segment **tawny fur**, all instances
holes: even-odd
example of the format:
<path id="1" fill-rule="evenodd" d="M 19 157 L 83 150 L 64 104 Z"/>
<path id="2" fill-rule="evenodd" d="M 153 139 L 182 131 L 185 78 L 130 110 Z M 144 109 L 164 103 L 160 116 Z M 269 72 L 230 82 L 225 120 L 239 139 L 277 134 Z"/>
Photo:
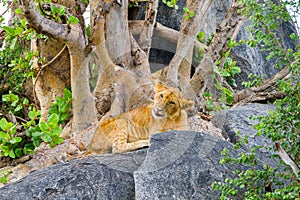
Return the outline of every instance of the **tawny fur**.
<path id="1" fill-rule="evenodd" d="M 167 87 L 157 82 L 154 97 L 154 102 L 148 106 L 140 107 L 107 120 L 99 123 L 91 142 L 87 148 L 88 150 L 87 155 L 93 154 L 114 153 L 119 153 L 131 151 L 151 145 L 150 144 L 150 135 L 153 134 L 170 130 L 186 130 L 189 128 L 187 118 L 187 113 L 184 111 L 193 107 L 194 103 L 183 98 L 178 90 L 174 88 Z"/>

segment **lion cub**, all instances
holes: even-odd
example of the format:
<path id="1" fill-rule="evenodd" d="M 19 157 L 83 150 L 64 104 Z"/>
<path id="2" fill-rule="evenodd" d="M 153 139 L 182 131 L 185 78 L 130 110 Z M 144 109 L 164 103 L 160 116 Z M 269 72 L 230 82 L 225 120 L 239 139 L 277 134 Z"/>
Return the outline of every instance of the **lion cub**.
<path id="1" fill-rule="evenodd" d="M 105 121 L 99 123 L 91 142 L 87 148 L 88 150 L 87 155 L 94 154 L 111 153 L 120 153 L 134 150 L 151 145 L 150 144 L 149 135 L 170 130 L 184 130 L 188 129 L 187 114 L 185 110 L 192 108 L 194 103 L 183 98 L 177 89 L 168 87 L 160 83 L 156 83 L 154 102 L 146 106 L 137 108 L 125 113 L 116 116 Z"/>

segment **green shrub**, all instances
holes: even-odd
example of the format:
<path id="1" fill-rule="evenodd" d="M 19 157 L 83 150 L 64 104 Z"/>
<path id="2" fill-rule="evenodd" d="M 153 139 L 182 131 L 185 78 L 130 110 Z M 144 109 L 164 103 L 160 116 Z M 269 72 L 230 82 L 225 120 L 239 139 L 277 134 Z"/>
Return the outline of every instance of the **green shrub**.
<path id="1" fill-rule="evenodd" d="M 16 123 L 8 122 L 4 117 L 0 121 L 0 156 L 8 156 L 11 158 L 17 158 L 25 155 L 34 153 L 34 149 L 44 142 L 48 144 L 52 147 L 63 142 L 63 138 L 59 137 L 62 131 L 61 125 L 65 123 L 69 116 L 70 115 L 72 102 L 71 103 L 72 96 L 71 92 L 65 88 L 63 97 L 57 97 L 56 102 L 51 104 L 47 121 L 41 119 L 41 111 L 34 108 L 29 108 L 31 109 L 28 113 L 29 120 L 25 123 L 20 124 Z M 11 93 L 9 94 L 11 95 L 3 97 L 9 99 L 13 102 L 18 102 L 18 96 Z M 16 131 L 19 125 L 19 129 L 23 130 L 21 133 Z"/>
<path id="2" fill-rule="evenodd" d="M 255 153 L 257 149 L 263 149 L 263 152 L 276 152 L 275 142 L 279 143 L 282 147 L 298 166 L 300 165 L 300 83 L 299 79 L 300 75 L 300 52 L 299 46 L 294 49 L 285 49 L 278 38 L 276 30 L 282 23 L 292 20 L 286 9 L 287 5 L 299 11 L 299 2 L 291 0 L 282 2 L 278 4 L 271 1 L 263 1 L 259 4 L 255 1 L 242 1 L 245 5 L 242 11 L 246 14 L 250 15 L 250 19 L 253 20 L 253 25 L 247 29 L 253 34 L 251 39 L 247 42 L 249 46 L 254 46 L 258 45 L 264 48 L 269 54 L 267 59 L 273 59 L 276 63 L 274 67 L 281 68 L 288 67 L 290 74 L 288 79 L 278 80 L 276 87 L 273 88 L 274 91 L 281 91 L 286 93 L 286 97 L 275 101 L 276 109 L 270 112 L 269 116 L 258 117 L 259 123 L 254 127 L 257 131 L 257 136 L 263 136 L 272 140 L 274 145 L 252 148 L 245 152 L 239 154 L 238 158 L 233 158 L 229 155 L 228 150 L 224 149 L 222 153 L 224 157 L 220 162 L 223 163 L 242 164 L 250 168 L 244 171 L 235 171 L 234 173 L 236 178 L 228 178 L 221 182 L 214 182 L 212 186 L 217 190 L 222 190 L 221 199 L 229 199 L 240 192 L 244 199 L 300 199 L 300 174 L 294 174 L 290 166 L 283 163 L 276 153 L 272 154 L 272 158 L 279 158 L 279 166 L 275 168 L 266 164 L 262 167 L 258 167 L 259 161 L 258 157 Z M 236 149 L 240 147 L 242 143 L 247 143 L 247 138 L 243 138 L 235 145 Z M 292 39 L 299 41 L 299 37 L 294 34 L 290 34 Z M 253 82 L 247 85 L 252 86 Z"/>

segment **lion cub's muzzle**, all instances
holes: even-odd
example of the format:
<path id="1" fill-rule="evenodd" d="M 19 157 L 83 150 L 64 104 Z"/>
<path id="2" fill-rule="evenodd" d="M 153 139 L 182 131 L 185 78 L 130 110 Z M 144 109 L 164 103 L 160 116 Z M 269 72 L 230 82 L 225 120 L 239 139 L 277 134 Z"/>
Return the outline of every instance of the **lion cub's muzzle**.
<path id="1" fill-rule="evenodd" d="M 157 108 L 153 107 L 152 110 L 152 116 L 155 118 L 164 118 L 165 116 L 165 111 L 163 109 L 159 108 Z"/>

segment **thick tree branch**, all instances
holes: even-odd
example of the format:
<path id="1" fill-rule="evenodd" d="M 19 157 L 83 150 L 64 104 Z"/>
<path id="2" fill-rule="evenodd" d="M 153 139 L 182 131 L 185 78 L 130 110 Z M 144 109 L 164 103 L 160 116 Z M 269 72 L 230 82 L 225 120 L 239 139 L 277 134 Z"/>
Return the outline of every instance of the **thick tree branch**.
<path id="1" fill-rule="evenodd" d="M 176 53 L 171 61 L 169 65 L 169 69 L 167 75 L 167 79 L 173 82 L 177 85 L 178 85 L 178 73 L 179 67 L 185 57 L 193 44 L 194 39 L 195 39 L 202 24 L 202 20 L 210 8 L 213 1 L 211 0 L 207 0 L 203 1 L 188 1 L 187 4 L 188 8 L 191 12 L 195 12 L 195 15 L 187 20 L 184 27 L 180 29 L 182 30 L 180 32 L 181 34 L 179 40 L 180 42 L 177 47 Z"/>
<path id="2" fill-rule="evenodd" d="M 199 93 L 202 88 L 197 87 L 199 80 L 207 81 L 211 75 L 216 61 L 221 57 L 222 53 L 228 51 L 227 43 L 229 38 L 235 38 L 245 18 L 238 11 L 242 6 L 237 3 L 237 1 L 234 1 L 232 6 L 228 10 L 226 15 L 224 19 L 217 29 L 214 37 L 204 57 L 197 68 L 195 73 L 190 81 L 191 84 L 196 94 Z"/>
<path id="3" fill-rule="evenodd" d="M 20 0 L 23 11 L 23 15 L 27 20 L 28 22 L 37 32 L 42 33 L 46 35 L 52 36 L 54 38 L 64 42 L 80 44 L 80 46 L 85 46 L 85 44 L 83 45 L 81 44 L 85 43 L 83 38 L 80 38 L 84 35 L 81 33 L 81 30 L 77 28 L 77 25 L 72 25 L 60 24 L 46 18 L 41 15 L 38 10 L 33 0 Z"/>
<path id="4" fill-rule="evenodd" d="M 279 155 L 283 162 L 291 167 L 295 175 L 298 176 L 299 171 L 299 167 L 291 158 L 278 142 L 275 142 L 275 146 L 277 150 Z"/>
<path id="5" fill-rule="evenodd" d="M 153 37 L 156 38 L 161 38 L 168 41 L 172 43 L 177 43 L 180 35 L 179 31 L 169 28 L 157 22 L 156 23 L 154 28 L 154 32 Z M 130 20 L 129 22 L 129 26 L 130 30 L 133 35 L 137 35 L 141 34 L 144 24 L 142 20 Z M 195 49 L 203 48 L 206 49 L 207 47 L 205 44 L 201 43 L 195 38 L 193 42 L 195 43 L 193 45 Z M 155 46 L 150 47 L 153 48 L 155 48 Z"/>
<path id="6" fill-rule="evenodd" d="M 261 85 L 257 87 L 247 88 L 242 90 L 235 94 L 234 99 L 235 106 L 238 106 L 243 105 L 246 103 L 250 102 L 258 96 L 260 96 L 260 93 L 264 93 L 268 91 L 268 90 L 272 90 L 274 89 L 276 85 L 278 80 L 287 79 L 291 74 L 291 72 L 289 70 L 289 66 L 286 66 L 279 72 L 270 78 L 264 81 Z M 286 95 L 279 95 L 277 94 L 281 92 L 273 92 L 269 94 L 272 95 L 275 97 L 280 98 L 282 98 Z"/>
<path id="7" fill-rule="evenodd" d="M 139 42 L 141 49 L 145 52 L 148 57 L 149 55 L 152 39 L 154 26 L 156 22 L 157 11 L 158 5 L 158 0 L 152 0 L 154 1 L 149 1 L 144 22 L 144 24 L 142 32 L 140 36 Z"/>
<path id="8" fill-rule="evenodd" d="M 266 91 L 268 88 L 273 87 L 275 86 L 273 85 L 276 85 L 278 80 L 282 80 L 283 79 L 290 74 L 289 67 L 287 66 L 284 68 L 279 72 L 272 77 L 268 79 L 261 84 L 261 86 L 252 88 L 253 91 L 255 92 L 259 92 Z"/>

